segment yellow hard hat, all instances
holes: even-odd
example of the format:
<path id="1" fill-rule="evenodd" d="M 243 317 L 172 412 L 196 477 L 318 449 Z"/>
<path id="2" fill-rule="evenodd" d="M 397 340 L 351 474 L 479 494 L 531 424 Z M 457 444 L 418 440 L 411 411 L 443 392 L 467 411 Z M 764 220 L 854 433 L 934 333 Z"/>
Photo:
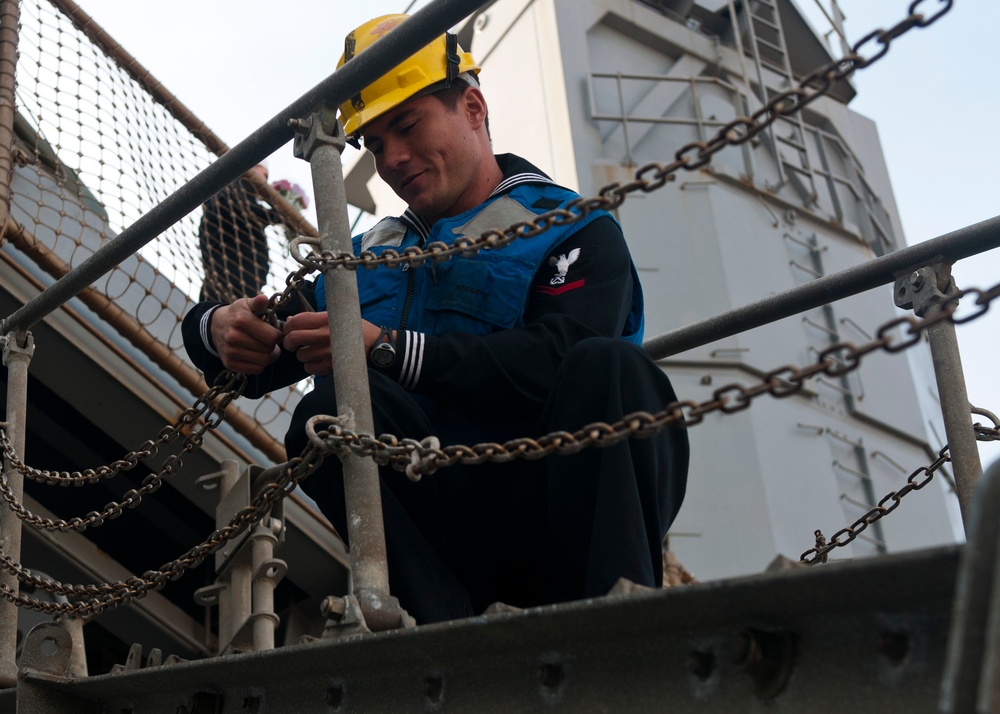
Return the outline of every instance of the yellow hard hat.
<path id="1" fill-rule="evenodd" d="M 459 48 L 455 35 L 448 33 L 436 39 L 341 105 L 340 116 L 346 136 L 354 138 L 365 124 L 425 90 L 435 91 L 435 84 L 445 88 L 460 74 L 467 72 L 479 73 L 480 69 L 471 55 Z M 409 15 L 396 14 L 382 16 L 369 21 L 348 34 L 345 40 L 345 50 L 338 64 L 338 69 L 347 61 L 364 51 L 380 38 L 408 19 Z"/>

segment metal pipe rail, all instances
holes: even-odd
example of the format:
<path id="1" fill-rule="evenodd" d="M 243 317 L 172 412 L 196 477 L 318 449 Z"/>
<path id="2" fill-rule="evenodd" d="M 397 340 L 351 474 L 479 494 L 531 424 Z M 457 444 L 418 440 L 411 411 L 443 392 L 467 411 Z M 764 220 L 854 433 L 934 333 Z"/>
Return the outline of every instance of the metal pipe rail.
<path id="1" fill-rule="evenodd" d="M 311 89 L 260 127 L 71 271 L 30 301 L 0 322 L 0 334 L 29 329 L 37 322 L 69 300 L 203 203 L 209 197 L 240 177 L 260 161 L 294 138 L 289 121 L 307 116 L 324 105 L 337 106 L 345 101 L 360 88 L 366 86 L 485 4 L 488 0 L 435 0 L 393 31 L 392 42 L 378 42 Z"/>
<path id="2" fill-rule="evenodd" d="M 1000 246 L 1000 215 L 933 239 L 894 252 L 749 304 L 651 338 L 642 345 L 652 359 L 663 359 L 706 344 L 887 284 L 922 267 L 941 262 L 953 262 Z"/>

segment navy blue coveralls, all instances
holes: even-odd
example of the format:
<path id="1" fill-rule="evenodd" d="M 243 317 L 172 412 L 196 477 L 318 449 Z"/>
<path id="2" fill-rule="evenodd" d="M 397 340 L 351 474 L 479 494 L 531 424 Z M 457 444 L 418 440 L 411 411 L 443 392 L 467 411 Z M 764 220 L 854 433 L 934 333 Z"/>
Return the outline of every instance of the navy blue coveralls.
<path id="1" fill-rule="evenodd" d="M 656 411 L 677 398 L 667 378 L 641 349 L 642 297 L 634 266 L 616 220 L 600 212 L 583 221 L 475 257 L 407 270 L 358 271 L 363 318 L 397 330 L 397 359 L 386 368 L 369 368 L 375 432 L 420 439 L 436 434 L 443 444 L 474 444 L 576 429 L 596 421 L 612 423 L 633 411 Z M 683 429 L 669 429 L 649 439 L 628 439 L 611 448 L 589 448 L 573 456 L 443 469 L 415 483 L 389 466 L 380 469 L 391 593 L 420 624 L 478 614 L 495 601 L 523 607 L 604 595 L 620 577 L 653 587 L 662 584 L 661 541 L 684 499 L 689 446 Z M 479 234 L 554 209 L 576 194 L 556 186 L 535 167 L 514 155 L 497 156 L 505 178 L 493 195 L 476 209 L 429 226 L 412 213 L 382 222 L 355 241 L 357 249 L 379 250 Z M 301 484 L 343 536 L 347 534 L 340 462 L 332 458 Z M 322 378 L 297 407 L 285 439 L 289 455 L 300 453 L 306 444 L 304 424 L 314 414 L 337 414 L 333 380 Z M 212 380 L 222 366 L 202 339 L 214 303 L 201 303 L 184 318 L 185 343 L 193 360 Z M 261 395 L 305 375 L 293 354 L 285 354 L 265 373 L 251 378 L 247 395 Z"/>

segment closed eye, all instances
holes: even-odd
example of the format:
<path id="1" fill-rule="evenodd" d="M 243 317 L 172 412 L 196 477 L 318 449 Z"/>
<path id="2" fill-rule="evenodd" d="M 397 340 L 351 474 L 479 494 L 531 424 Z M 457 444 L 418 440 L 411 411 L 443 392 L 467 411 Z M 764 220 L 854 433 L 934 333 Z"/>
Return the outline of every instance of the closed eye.
<path id="1" fill-rule="evenodd" d="M 405 136 L 409 134 L 416 128 L 419 123 L 421 118 L 417 112 L 412 111 L 408 111 L 393 118 L 386 129 L 385 137 L 391 138 L 394 136 Z M 374 136 L 364 140 L 365 147 L 376 157 L 381 155 L 383 151 L 383 139 Z"/>

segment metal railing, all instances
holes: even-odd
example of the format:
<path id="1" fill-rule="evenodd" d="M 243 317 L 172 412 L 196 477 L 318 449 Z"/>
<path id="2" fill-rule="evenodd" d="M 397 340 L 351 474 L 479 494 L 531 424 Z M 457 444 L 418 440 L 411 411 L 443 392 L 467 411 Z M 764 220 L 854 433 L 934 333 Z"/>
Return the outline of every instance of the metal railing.
<path id="1" fill-rule="evenodd" d="M 891 283 L 922 267 L 937 263 L 949 263 L 1000 247 L 1000 216 L 894 252 L 775 294 L 749 304 L 651 338 L 644 343 L 644 348 L 655 359 L 661 359 L 863 292 Z"/>
<path id="2" fill-rule="evenodd" d="M 323 250 L 335 252 L 350 246 L 338 152 L 344 147 L 331 107 L 339 104 L 484 4 L 484 0 L 436 0 L 394 31 L 390 42 L 380 42 L 303 95 L 43 292 L 0 322 L 0 332 L 6 341 L 5 361 L 10 367 L 7 432 L 15 445 L 25 434 L 23 401 L 27 375 L 15 354 L 30 354 L 30 328 L 201 204 L 207 198 L 235 180 L 293 136 L 292 121 L 298 126 L 297 153 L 312 164 L 317 197 L 321 197 L 318 211 Z M 902 278 L 927 265 L 946 263 L 1000 246 L 1000 218 L 996 218 L 852 268 L 648 341 L 644 347 L 657 360 Z M 385 565 L 376 463 L 368 459 L 345 455 L 345 474 L 356 495 L 348 494 L 348 509 L 365 510 L 364 524 L 350 534 L 355 587 L 362 613 L 380 627 L 400 626 L 398 606 L 392 608 Z M 337 311 L 330 310 L 332 345 L 360 344 L 356 285 L 352 273 L 328 269 L 325 277 L 334 284 L 327 296 L 340 292 Z M 337 388 L 341 413 L 353 413 L 360 430 L 370 423 L 370 406 L 366 408 L 367 381 L 363 358 L 346 352 L 335 358 L 339 380 L 345 380 L 352 389 Z M 0 540 L 7 555 L 16 559 L 18 521 L 7 518 L 0 521 Z M 5 639 L 0 645 L 0 683 L 13 684 L 13 649 Z M 16 632 L 14 606 L 5 602 L 0 605 L 0 635 Z M 17 1 L 1 0 L 0 15 L 16 17 Z M 13 75 L 0 75 L 0 82 L 13 81 Z M 345 375 L 339 367 L 347 361 L 350 370 Z M 341 309 L 350 303 L 352 312 Z"/>
<path id="3" fill-rule="evenodd" d="M 706 141 L 711 133 L 726 125 L 734 117 L 748 114 L 755 109 L 750 86 L 744 88 L 718 77 L 612 72 L 594 72 L 589 75 L 589 111 L 591 120 L 621 127 L 625 166 L 636 166 L 635 147 L 641 142 L 634 135 L 637 125 L 644 132 L 655 126 L 692 127 L 698 141 Z M 802 209 L 836 225 L 845 225 L 849 216 L 843 200 L 848 197 L 855 203 L 856 232 L 879 256 L 893 249 L 896 243 L 885 209 L 864 175 L 861 162 L 834 130 L 796 121 L 796 132 L 803 132 L 802 145 L 796 152 L 816 152 L 816 161 L 805 160 L 798 163 L 783 157 L 775 145 L 776 167 L 784 175 L 785 169 L 806 176 L 811 185 L 822 184 L 822 194 L 803 202 Z M 719 117 L 702 110 L 703 95 L 713 88 L 724 95 L 732 107 L 732 116 Z M 599 107 L 601 94 L 598 90 L 598 80 L 614 81 L 614 98 L 605 100 L 605 104 L 616 103 L 617 111 L 602 111 Z M 743 176 L 752 181 L 756 175 L 752 146 L 745 144 L 741 147 Z M 640 96 L 631 110 L 627 105 L 625 87 L 629 83 L 640 83 L 648 88 L 646 94 Z M 691 116 L 666 116 L 672 106 L 682 98 L 682 91 L 690 101 Z M 839 154 L 848 175 L 838 174 L 831 162 L 831 152 Z M 640 113 L 654 95 L 651 112 Z M 601 137 L 605 143 L 614 133 L 613 129 Z M 778 185 L 782 186 L 788 181 L 779 177 Z M 765 193 L 773 192 L 775 187 L 769 187 Z M 847 195 L 841 196 L 841 187 Z"/>

